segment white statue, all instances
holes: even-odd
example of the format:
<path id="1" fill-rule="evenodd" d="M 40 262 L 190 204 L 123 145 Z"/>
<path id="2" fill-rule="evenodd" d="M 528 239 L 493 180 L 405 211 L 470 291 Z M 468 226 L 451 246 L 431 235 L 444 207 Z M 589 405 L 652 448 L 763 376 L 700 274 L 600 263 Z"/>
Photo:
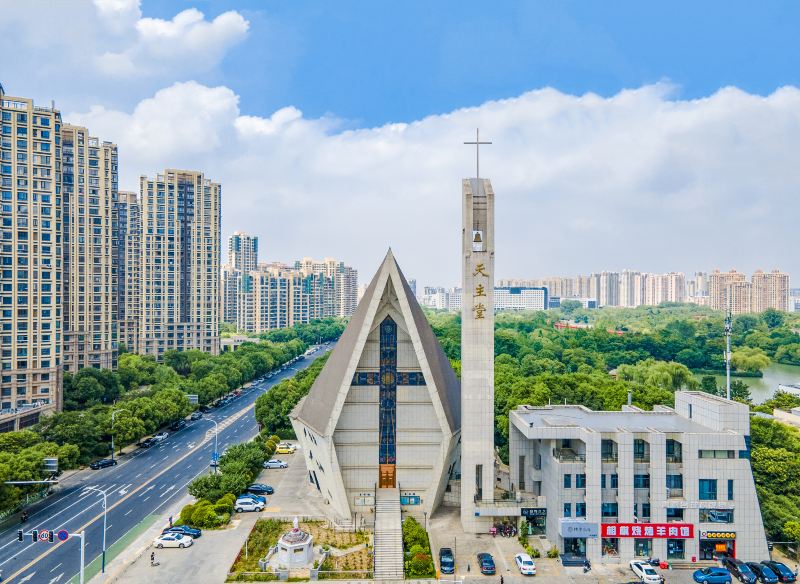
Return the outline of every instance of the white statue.
<path id="1" fill-rule="evenodd" d="M 299 523 L 298 518 L 296 515 L 293 520 L 293 528 L 296 532 L 299 528 Z"/>

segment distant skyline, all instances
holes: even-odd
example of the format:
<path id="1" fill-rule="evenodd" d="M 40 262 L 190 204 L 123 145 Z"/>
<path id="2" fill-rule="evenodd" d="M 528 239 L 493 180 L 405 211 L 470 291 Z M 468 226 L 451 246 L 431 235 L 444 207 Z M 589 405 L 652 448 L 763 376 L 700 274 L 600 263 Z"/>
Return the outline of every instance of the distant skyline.
<path id="1" fill-rule="evenodd" d="M 613 4 L 447 1 L 437 3 L 267 2 L 260 0 L 80 0 L 69 2 L 3 2 L 0 24 L 0 51 L 6 55 L 0 81 L 10 95 L 31 96 L 44 106 L 54 100 L 68 122 L 87 125 L 92 134 L 119 144 L 120 189 L 137 190 L 139 174 L 153 175 L 167 167 L 197 169 L 223 185 L 223 238 L 238 229 L 260 236 L 263 258 L 336 257 L 360 270 L 362 281 L 375 271 L 390 245 L 405 273 L 423 283 L 459 283 L 460 179 L 474 174 L 474 150 L 462 145 L 481 126 L 481 135 L 495 143 L 482 151 L 481 172 L 492 180 L 497 197 L 496 279 L 584 273 L 609 265 L 644 267 L 662 273 L 693 264 L 752 273 L 757 268 L 800 274 L 800 257 L 789 243 L 800 214 L 800 167 L 795 156 L 800 148 L 800 3 L 676 2 L 661 6 L 627 0 Z"/>

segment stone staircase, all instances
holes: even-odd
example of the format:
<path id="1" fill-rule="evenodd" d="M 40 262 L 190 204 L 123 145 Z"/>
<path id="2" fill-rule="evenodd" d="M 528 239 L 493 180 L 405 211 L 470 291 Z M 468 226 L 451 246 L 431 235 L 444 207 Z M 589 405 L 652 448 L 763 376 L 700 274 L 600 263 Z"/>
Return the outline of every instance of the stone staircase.
<path id="1" fill-rule="evenodd" d="M 393 489 L 377 489 L 376 495 L 374 541 L 374 579 L 379 580 L 402 580 L 404 576 L 404 562 L 399 488 Z"/>

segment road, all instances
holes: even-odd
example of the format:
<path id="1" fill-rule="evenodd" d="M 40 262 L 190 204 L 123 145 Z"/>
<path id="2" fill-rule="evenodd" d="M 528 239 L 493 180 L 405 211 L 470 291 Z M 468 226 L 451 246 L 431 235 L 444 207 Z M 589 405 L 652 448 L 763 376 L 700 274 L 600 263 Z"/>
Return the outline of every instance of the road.
<path id="1" fill-rule="evenodd" d="M 87 487 L 93 487 L 106 493 L 108 504 L 106 537 L 107 549 L 116 541 L 128 535 L 158 510 L 186 494 L 186 487 L 196 476 L 210 471 L 209 465 L 214 446 L 214 419 L 219 426 L 218 447 L 220 454 L 230 445 L 247 441 L 256 435 L 258 430 L 253 411 L 255 399 L 278 382 L 305 368 L 333 346 L 324 347 L 266 381 L 258 382 L 228 405 L 208 412 L 203 418 L 170 435 L 159 445 L 123 456 L 117 466 L 95 471 L 87 469 L 76 474 L 59 487 L 58 491 L 30 510 L 25 530 L 66 530 L 72 533 L 86 532 L 85 566 L 101 555 L 103 531 L 103 496 Z M 65 584 L 79 573 L 79 537 L 61 543 L 32 542 L 29 534 L 19 543 L 17 531 L 21 526 L 13 526 L 0 533 L 0 572 L 4 584 L 11 582 L 24 583 Z"/>

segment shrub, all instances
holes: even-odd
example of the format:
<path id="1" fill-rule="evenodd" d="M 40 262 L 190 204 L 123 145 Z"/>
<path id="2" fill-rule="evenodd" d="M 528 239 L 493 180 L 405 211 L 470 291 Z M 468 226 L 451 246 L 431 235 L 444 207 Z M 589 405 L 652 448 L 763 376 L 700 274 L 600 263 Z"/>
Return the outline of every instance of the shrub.
<path id="1" fill-rule="evenodd" d="M 558 546 L 553 546 L 548 550 L 547 555 L 548 558 L 557 558 L 559 555 L 559 551 L 557 547 Z"/>
<path id="2" fill-rule="evenodd" d="M 181 510 L 178 522 L 178 524 L 191 525 L 192 521 L 192 515 L 194 511 L 195 506 L 192 504 L 188 504 Z"/>
<path id="3" fill-rule="evenodd" d="M 199 528 L 212 528 L 222 524 L 221 519 L 209 501 L 204 505 L 197 505 L 192 515 L 192 525 Z"/>
<path id="4" fill-rule="evenodd" d="M 217 500 L 225 494 L 227 490 L 222 488 L 222 474 L 212 474 L 199 477 L 189 483 L 188 490 L 191 495 L 199 499 Z"/>

